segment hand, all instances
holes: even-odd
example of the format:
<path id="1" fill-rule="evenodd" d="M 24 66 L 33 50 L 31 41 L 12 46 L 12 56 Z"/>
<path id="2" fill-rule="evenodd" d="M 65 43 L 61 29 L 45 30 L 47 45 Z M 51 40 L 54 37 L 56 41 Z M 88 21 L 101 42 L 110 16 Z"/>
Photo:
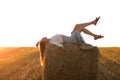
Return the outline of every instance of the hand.
<path id="1" fill-rule="evenodd" d="M 36 46 L 37 48 L 39 43 L 37 41 Z"/>

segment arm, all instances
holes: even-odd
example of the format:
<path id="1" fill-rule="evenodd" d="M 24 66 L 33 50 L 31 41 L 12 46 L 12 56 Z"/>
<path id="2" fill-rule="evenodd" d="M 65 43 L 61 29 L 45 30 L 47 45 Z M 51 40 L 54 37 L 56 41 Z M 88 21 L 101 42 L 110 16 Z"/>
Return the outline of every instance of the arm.
<path id="1" fill-rule="evenodd" d="M 36 44 L 36 47 L 40 46 L 40 42 L 39 40 Z"/>

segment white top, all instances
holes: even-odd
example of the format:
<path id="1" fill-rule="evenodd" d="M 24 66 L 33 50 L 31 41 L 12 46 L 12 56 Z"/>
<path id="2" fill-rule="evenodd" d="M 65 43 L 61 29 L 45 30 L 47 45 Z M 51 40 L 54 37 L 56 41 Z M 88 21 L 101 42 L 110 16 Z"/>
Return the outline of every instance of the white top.
<path id="1" fill-rule="evenodd" d="M 51 38 L 49 42 L 54 45 L 58 46 L 59 47 L 63 47 L 62 43 L 63 43 L 62 35 L 58 34 L 57 34 L 52 37 Z"/>

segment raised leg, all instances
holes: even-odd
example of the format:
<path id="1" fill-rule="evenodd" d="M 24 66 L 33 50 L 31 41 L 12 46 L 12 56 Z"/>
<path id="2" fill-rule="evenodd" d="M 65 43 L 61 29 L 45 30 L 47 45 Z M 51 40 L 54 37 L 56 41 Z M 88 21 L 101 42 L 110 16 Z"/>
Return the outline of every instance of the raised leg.
<path id="1" fill-rule="evenodd" d="M 80 28 L 78 27 L 86 27 L 93 24 L 94 25 L 96 25 L 98 21 L 100 18 L 99 16 L 98 18 L 97 18 L 94 20 L 90 22 L 78 24 L 76 24 L 73 30 L 74 31 L 78 29 Z"/>
<path id="2" fill-rule="evenodd" d="M 105 37 L 100 35 L 95 34 L 83 27 L 79 27 L 78 30 L 79 31 L 81 32 L 82 31 L 85 33 L 94 37 L 94 40 L 96 40 L 100 38 L 101 38 Z"/>

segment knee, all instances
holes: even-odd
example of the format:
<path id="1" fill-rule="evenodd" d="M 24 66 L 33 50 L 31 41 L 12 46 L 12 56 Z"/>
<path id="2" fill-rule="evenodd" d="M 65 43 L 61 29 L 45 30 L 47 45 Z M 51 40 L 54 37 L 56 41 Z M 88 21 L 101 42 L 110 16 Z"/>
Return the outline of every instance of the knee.
<path id="1" fill-rule="evenodd" d="M 83 31 L 83 27 L 79 27 L 77 30 L 80 32 Z"/>
<path id="2" fill-rule="evenodd" d="M 76 24 L 75 27 L 75 29 L 79 29 L 83 27 L 78 24 Z"/>
<path id="3" fill-rule="evenodd" d="M 80 30 L 83 31 L 84 29 L 84 27 L 80 27 Z"/>

